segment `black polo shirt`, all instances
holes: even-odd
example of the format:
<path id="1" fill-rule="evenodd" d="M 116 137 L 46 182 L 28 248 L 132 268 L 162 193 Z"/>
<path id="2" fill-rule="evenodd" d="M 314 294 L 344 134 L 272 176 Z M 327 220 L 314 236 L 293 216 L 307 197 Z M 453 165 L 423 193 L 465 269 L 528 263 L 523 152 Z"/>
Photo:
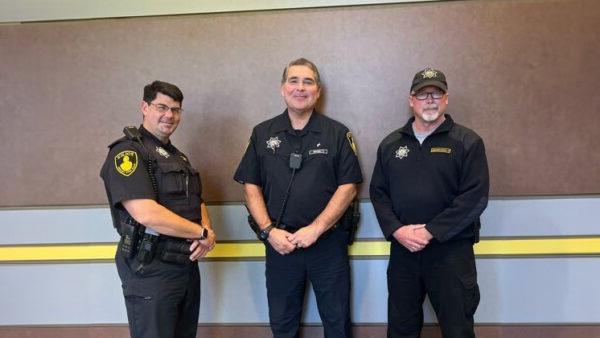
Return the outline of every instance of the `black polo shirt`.
<path id="1" fill-rule="evenodd" d="M 293 228 L 303 227 L 311 223 L 324 209 L 338 187 L 344 184 L 362 182 L 362 175 L 355 150 L 356 148 L 352 136 L 347 127 L 332 119 L 315 112 L 311 116 L 309 121 L 302 131 L 293 131 L 287 110 L 283 114 L 261 123 L 254 128 L 247 148 L 233 179 L 240 183 L 251 183 L 261 187 L 269 215 L 273 221 L 278 216 L 292 173 L 290 166 L 290 155 L 293 151 L 302 155 L 301 168 L 296 171 L 291 187 L 286 208 L 281 223 Z"/>

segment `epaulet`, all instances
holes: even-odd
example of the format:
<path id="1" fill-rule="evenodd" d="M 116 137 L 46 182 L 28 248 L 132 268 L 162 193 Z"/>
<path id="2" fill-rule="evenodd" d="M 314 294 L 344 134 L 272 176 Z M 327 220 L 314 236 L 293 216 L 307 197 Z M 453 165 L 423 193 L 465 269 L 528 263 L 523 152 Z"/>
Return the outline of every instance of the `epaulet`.
<path id="1" fill-rule="evenodd" d="M 116 145 L 124 141 L 127 141 L 128 139 L 128 138 L 124 136 L 125 137 L 122 137 L 116 140 L 110 144 L 109 144 L 108 148 L 111 149 Z"/>

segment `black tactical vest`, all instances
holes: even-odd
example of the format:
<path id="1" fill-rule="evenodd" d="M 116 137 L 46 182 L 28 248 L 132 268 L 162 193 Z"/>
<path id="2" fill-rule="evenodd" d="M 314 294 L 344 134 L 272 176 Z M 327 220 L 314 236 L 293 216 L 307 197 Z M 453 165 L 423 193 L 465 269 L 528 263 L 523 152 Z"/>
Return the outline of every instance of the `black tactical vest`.
<path id="1" fill-rule="evenodd" d="M 201 215 L 200 209 L 202 188 L 199 173 L 192 167 L 185 155 L 172 145 L 157 145 L 146 137 L 143 141 L 146 149 L 139 149 L 143 159 L 151 163 L 150 168 L 153 171 L 157 187 L 159 203 L 180 216 L 196 223 L 200 223 Z"/>

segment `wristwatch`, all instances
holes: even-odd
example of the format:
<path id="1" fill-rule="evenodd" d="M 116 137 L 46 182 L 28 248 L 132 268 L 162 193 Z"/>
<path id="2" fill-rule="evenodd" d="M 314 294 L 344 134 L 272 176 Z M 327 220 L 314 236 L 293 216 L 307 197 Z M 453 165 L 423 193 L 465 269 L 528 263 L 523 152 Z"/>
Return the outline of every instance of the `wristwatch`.
<path id="1" fill-rule="evenodd" d="M 202 232 L 199 238 L 197 239 L 201 240 L 206 239 L 208 235 L 208 231 L 206 227 L 202 227 Z"/>
<path id="2" fill-rule="evenodd" d="M 264 241 L 268 239 L 270 231 L 273 229 L 273 225 L 271 224 L 268 225 L 268 226 L 260 230 L 257 235 L 259 240 Z"/>

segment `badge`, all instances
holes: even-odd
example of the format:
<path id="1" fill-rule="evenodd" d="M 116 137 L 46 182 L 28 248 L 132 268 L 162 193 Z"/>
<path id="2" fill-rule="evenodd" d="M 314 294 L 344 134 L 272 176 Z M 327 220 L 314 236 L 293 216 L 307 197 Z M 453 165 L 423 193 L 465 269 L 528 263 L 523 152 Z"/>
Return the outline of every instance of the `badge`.
<path id="1" fill-rule="evenodd" d="M 407 157 L 410 150 L 409 150 L 407 146 L 401 146 L 397 149 L 399 150 L 396 150 L 395 155 L 396 158 L 402 159 Z"/>
<path id="2" fill-rule="evenodd" d="M 271 149 L 275 154 L 275 149 L 280 147 L 281 141 L 278 137 L 270 137 L 270 139 L 266 141 L 267 147 L 269 149 Z"/>
<path id="3" fill-rule="evenodd" d="M 451 148 L 439 147 L 432 147 L 430 150 L 431 153 L 443 153 L 450 154 L 452 150 Z"/>
<path id="4" fill-rule="evenodd" d="M 159 146 L 156 146 L 156 152 L 160 155 L 166 158 L 169 158 L 170 156 L 170 154 L 163 148 Z"/>
<path id="5" fill-rule="evenodd" d="M 357 147 L 355 143 L 351 132 L 347 132 L 346 135 L 346 136 L 355 155 L 357 155 Z"/>
<path id="6" fill-rule="evenodd" d="M 127 177 L 134 173 L 137 167 L 138 163 L 138 157 L 136 152 L 131 150 L 127 150 L 121 152 L 115 156 L 114 161 L 116 170 L 122 175 Z"/>
<path id="7" fill-rule="evenodd" d="M 425 70 L 421 73 L 423 79 L 427 78 L 429 79 L 434 78 L 437 76 L 437 72 L 434 70 L 430 68 L 429 68 Z"/>

